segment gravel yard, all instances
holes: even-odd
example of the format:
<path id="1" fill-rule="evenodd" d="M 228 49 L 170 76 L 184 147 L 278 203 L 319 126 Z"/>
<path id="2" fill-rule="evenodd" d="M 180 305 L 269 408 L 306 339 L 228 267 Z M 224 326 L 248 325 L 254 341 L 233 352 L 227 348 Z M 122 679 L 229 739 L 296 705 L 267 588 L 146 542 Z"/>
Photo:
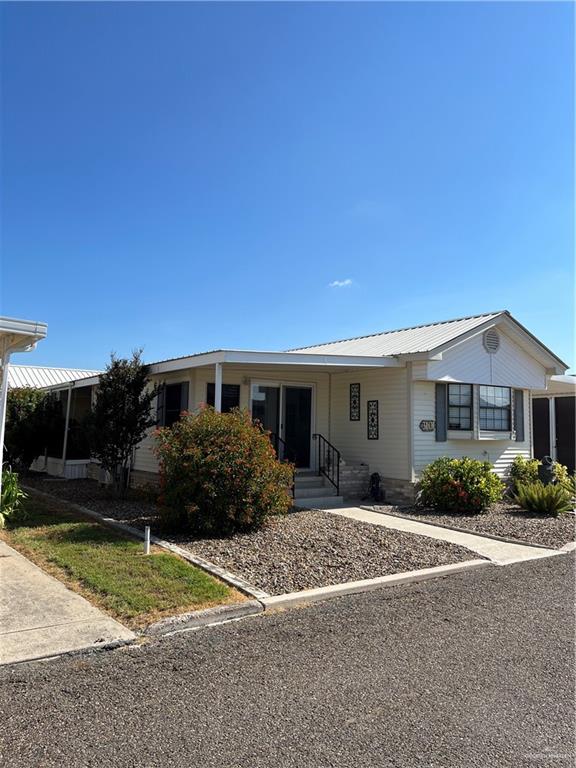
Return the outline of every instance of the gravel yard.
<path id="1" fill-rule="evenodd" d="M 482 534 L 489 534 L 554 548 L 559 548 L 576 538 L 576 516 L 567 514 L 556 517 L 535 515 L 528 513 L 511 503 L 502 502 L 494 505 L 488 510 L 479 514 L 460 514 L 410 507 L 379 506 L 374 508 L 380 511 L 405 516 L 411 519 L 431 522 L 447 526 L 465 529 Z"/>
<path id="2" fill-rule="evenodd" d="M 399 532 L 318 511 L 298 511 L 283 517 L 273 518 L 261 531 L 224 538 L 198 540 L 181 537 L 165 537 L 220 566 L 226 568 L 271 594 L 278 594 L 435 566 L 478 558 L 476 554 L 464 548 L 422 536 Z M 113 498 L 94 481 L 86 480 L 61 482 L 35 477 L 24 480 L 25 484 L 56 496 L 88 507 L 106 516 L 141 527 L 147 522 L 153 525 L 156 508 L 153 504 L 138 497 L 119 501 Z"/>

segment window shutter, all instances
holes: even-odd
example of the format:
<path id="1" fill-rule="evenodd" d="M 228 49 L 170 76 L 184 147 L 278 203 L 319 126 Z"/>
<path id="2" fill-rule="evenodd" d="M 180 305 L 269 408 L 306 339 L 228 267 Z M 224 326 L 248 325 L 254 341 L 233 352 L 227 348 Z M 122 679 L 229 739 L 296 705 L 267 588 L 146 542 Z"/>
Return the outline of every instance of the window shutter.
<path id="1" fill-rule="evenodd" d="M 189 382 L 183 382 L 181 385 L 181 396 L 180 411 L 188 411 L 189 407 Z"/>
<path id="2" fill-rule="evenodd" d="M 436 431 L 435 436 L 437 442 L 445 442 L 447 439 L 447 384 L 443 383 L 436 383 L 435 387 L 436 403 L 435 413 Z"/>
<path id="3" fill-rule="evenodd" d="M 514 390 L 514 421 L 515 437 L 516 441 L 523 442 L 525 438 L 524 411 L 524 394 L 523 390 Z"/>
<path id="4" fill-rule="evenodd" d="M 166 389 L 165 384 L 161 384 L 158 389 L 157 396 L 157 426 L 165 426 L 165 409 Z"/>

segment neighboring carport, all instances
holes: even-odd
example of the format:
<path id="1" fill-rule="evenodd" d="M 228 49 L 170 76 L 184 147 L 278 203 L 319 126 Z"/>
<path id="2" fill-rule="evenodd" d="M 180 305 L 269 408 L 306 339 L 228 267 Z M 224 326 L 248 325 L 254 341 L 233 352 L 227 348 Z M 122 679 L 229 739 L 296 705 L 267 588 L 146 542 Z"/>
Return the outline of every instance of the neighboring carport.
<path id="1" fill-rule="evenodd" d="M 0 400 L 0 494 L 2 489 L 1 470 L 3 463 L 3 456 L 8 380 L 8 372 L 11 355 L 20 352 L 26 352 L 34 349 L 38 341 L 44 339 L 47 334 L 47 324 L 38 322 L 4 317 L 0 317 L 0 357 L 1 377 Z"/>

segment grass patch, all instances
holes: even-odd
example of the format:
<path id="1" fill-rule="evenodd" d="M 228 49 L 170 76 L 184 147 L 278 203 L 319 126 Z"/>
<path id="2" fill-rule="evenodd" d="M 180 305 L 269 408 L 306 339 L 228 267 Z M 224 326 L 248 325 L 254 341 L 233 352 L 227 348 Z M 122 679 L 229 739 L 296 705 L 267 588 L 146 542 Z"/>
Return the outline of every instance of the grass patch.
<path id="1" fill-rule="evenodd" d="M 151 555 L 144 555 L 142 542 L 130 539 L 117 532 L 68 509 L 57 500 L 51 501 L 32 496 L 26 500 L 22 519 L 9 524 L 2 532 L 2 538 L 11 546 L 96 605 L 131 627 L 141 627 L 164 616 L 187 612 L 220 604 L 235 602 L 244 599 L 238 592 L 182 559 L 157 547 L 153 547 Z"/>

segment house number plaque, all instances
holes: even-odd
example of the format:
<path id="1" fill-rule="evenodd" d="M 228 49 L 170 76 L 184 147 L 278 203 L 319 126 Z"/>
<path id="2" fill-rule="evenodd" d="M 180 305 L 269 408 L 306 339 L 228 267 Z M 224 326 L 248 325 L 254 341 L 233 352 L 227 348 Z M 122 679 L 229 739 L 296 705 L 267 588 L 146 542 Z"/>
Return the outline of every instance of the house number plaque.
<path id="1" fill-rule="evenodd" d="M 422 432 L 431 432 L 435 430 L 435 421 L 433 420 L 421 420 L 419 424 L 419 427 Z"/>

